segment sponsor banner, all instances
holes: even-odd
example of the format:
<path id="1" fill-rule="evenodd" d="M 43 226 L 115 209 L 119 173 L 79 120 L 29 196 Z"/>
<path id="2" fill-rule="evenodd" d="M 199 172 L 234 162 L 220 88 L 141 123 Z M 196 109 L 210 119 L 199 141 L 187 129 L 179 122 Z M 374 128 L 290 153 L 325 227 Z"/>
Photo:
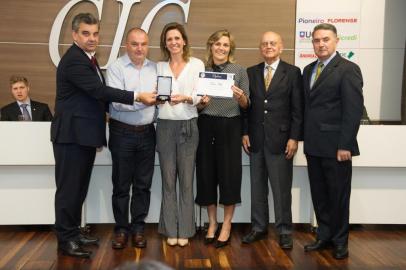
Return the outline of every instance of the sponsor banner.
<path id="1" fill-rule="evenodd" d="M 307 12 L 298 12 L 296 19 L 296 31 L 295 35 L 296 49 L 296 56 L 295 61 L 296 65 L 302 67 L 303 63 L 305 65 L 316 59 L 313 51 L 312 42 L 312 31 L 315 26 L 322 23 L 328 23 L 333 24 L 337 28 L 338 36 L 340 40 L 338 44 L 337 49 L 344 57 L 352 61 L 357 62 L 357 57 L 359 48 L 360 18 L 360 12 L 342 12 L 338 13 L 314 12 L 311 13 Z"/>
<path id="2" fill-rule="evenodd" d="M 313 49 L 296 49 L 295 54 L 295 65 L 302 69 L 307 65 L 317 59 L 316 55 L 314 53 Z M 351 49 L 338 49 L 338 51 L 342 57 L 343 57 L 349 60 L 357 63 L 358 61 L 359 52 L 359 48 L 355 48 Z"/>

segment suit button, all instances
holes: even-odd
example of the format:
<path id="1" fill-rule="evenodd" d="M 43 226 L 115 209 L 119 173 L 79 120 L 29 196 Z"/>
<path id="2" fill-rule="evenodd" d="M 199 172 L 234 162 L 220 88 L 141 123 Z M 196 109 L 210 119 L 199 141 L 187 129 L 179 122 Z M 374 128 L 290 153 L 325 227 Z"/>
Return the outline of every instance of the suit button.
<path id="1" fill-rule="evenodd" d="M 269 112 L 266 110 L 263 112 L 266 114 Z"/>
<path id="2" fill-rule="evenodd" d="M 267 99 L 266 101 L 265 99 L 264 103 L 268 103 Z"/>

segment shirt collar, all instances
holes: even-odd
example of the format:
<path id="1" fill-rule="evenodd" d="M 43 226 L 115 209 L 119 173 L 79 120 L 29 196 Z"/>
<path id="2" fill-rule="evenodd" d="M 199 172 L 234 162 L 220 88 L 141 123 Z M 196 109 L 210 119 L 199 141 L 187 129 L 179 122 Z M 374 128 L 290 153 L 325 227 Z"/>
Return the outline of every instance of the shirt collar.
<path id="1" fill-rule="evenodd" d="M 27 102 L 23 102 L 17 101 L 17 103 L 19 107 L 23 104 L 28 104 L 26 105 L 31 106 L 31 103 L 30 98 L 27 98 Z"/>
<path id="2" fill-rule="evenodd" d="M 90 60 L 93 56 L 94 56 L 96 52 L 90 52 L 90 53 L 85 51 L 81 48 L 80 47 L 75 41 L 73 42 L 87 55 Z"/>
<path id="3" fill-rule="evenodd" d="M 320 63 L 323 63 L 324 67 L 327 66 L 330 61 L 336 56 L 337 52 L 336 50 L 327 60 L 323 61 L 322 61 L 318 59 L 316 66 Z"/>
<path id="4" fill-rule="evenodd" d="M 270 65 L 265 62 L 264 70 L 265 68 L 266 70 L 268 66 L 272 66 L 271 67 L 274 72 L 277 68 L 280 62 L 280 59 L 279 59 L 275 61 L 271 64 Z"/>
<path id="5" fill-rule="evenodd" d="M 127 66 L 131 64 L 132 65 L 135 67 L 134 63 L 132 62 L 127 53 L 123 56 L 122 60 L 124 65 Z M 144 67 L 150 64 L 151 61 L 148 59 L 146 57 L 143 63 L 142 67 Z"/>
<path id="6" fill-rule="evenodd" d="M 217 65 L 213 63 L 212 67 L 213 71 L 217 72 L 221 72 L 229 63 L 229 61 L 227 61 L 219 65 Z"/>

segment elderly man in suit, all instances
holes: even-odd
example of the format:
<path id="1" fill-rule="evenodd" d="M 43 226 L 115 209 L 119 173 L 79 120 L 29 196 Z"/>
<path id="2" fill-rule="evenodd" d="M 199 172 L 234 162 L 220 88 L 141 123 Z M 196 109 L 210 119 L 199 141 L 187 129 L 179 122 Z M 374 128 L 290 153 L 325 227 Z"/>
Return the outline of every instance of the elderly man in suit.
<path id="1" fill-rule="evenodd" d="M 29 98 L 29 94 L 30 88 L 28 79 L 26 77 L 13 75 L 10 79 L 10 89 L 15 101 L 5 106 L 1 110 L 1 121 L 52 121 L 52 115 L 47 104 L 35 101 Z"/>
<path id="2" fill-rule="evenodd" d="M 305 246 L 305 251 L 323 250 L 333 244 L 333 257 L 340 259 L 348 257 L 349 212 L 351 185 L 352 165 L 351 156 L 360 155 L 356 138 L 363 110 L 363 96 L 362 91 L 363 81 L 360 68 L 354 63 L 342 58 L 336 49 L 339 40 L 335 26 L 330 24 L 320 24 L 315 27 L 312 36 L 312 40 L 314 51 L 318 59 L 304 68 L 303 75 L 305 98 L 304 143 L 304 151 L 306 155 L 312 199 L 318 225 L 316 241 Z"/>
<path id="3" fill-rule="evenodd" d="M 72 35 L 74 42 L 62 58 L 57 69 L 57 87 L 54 118 L 51 125 L 51 138 L 53 145 L 55 164 L 56 191 L 55 198 L 55 228 L 58 240 L 58 249 L 65 255 L 80 257 L 89 257 L 92 253 L 82 248 L 84 245 L 97 244 L 99 239 L 81 234 L 79 229 L 81 218 L 81 208 L 86 197 L 96 152 L 96 148 L 106 145 L 106 122 L 105 113 L 107 102 L 117 102 L 125 104 L 132 104 L 136 101 L 154 104 L 155 97 L 137 95 L 132 91 L 126 91 L 106 86 L 103 75 L 94 55 L 99 41 L 99 22 L 92 14 L 82 13 L 75 16 L 72 23 Z"/>
<path id="4" fill-rule="evenodd" d="M 288 249 L 293 248 L 292 233 L 291 195 L 293 159 L 298 147 L 298 141 L 302 138 L 303 118 L 303 98 L 302 79 L 300 69 L 281 60 L 280 56 L 283 49 L 283 44 L 281 36 L 274 32 L 265 32 L 262 37 L 260 44 L 260 51 L 265 61 L 248 69 L 249 83 L 251 105 L 249 109 L 243 139 L 243 148 L 250 156 L 251 190 L 251 217 L 252 231 L 242 239 L 243 243 L 251 243 L 266 236 L 269 222 L 268 193 L 268 178 L 273 192 L 275 218 L 275 226 L 279 236 L 279 244 L 281 248 Z"/>

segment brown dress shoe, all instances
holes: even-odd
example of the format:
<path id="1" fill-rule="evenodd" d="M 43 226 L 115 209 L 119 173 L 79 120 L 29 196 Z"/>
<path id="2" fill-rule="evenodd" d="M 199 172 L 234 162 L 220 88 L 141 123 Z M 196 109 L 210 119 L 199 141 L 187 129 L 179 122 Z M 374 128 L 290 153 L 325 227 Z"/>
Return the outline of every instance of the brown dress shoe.
<path id="1" fill-rule="evenodd" d="M 133 247 L 141 248 L 145 248 L 147 244 L 147 242 L 145 238 L 144 233 L 140 232 L 138 232 L 132 235 L 132 243 Z"/>
<path id="2" fill-rule="evenodd" d="M 112 248 L 115 249 L 123 249 L 127 246 L 128 238 L 128 234 L 124 232 L 118 232 L 114 234 L 116 235 L 115 236 L 112 242 Z"/>

